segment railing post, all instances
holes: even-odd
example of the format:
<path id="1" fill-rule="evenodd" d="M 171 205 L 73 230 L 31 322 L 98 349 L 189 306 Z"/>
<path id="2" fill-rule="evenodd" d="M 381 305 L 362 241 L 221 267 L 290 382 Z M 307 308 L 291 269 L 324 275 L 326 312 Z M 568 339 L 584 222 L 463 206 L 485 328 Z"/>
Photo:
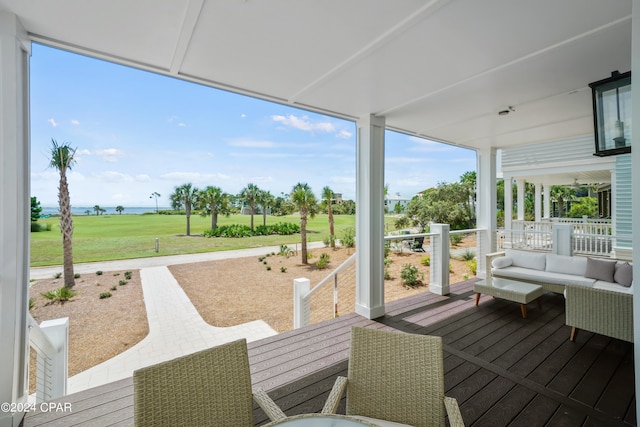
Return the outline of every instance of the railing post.
<path id="1" fill-rule="evenodd" d="M 306 278 L 299 278 L 294 280 L 294 329 L 309 325 L 310 323 L 310 302 L 308 296 L 310 289 L 310 280 Z"/>
<path id="2" fill-rule="evenodd" d="M 55 354 L 45 355 L 38 353 L 37 359 L 36 394 L 36 401 L 41 402 L 64 396 L 66 395 L 67 387 L 68 365 L 68 346 L 69 322 L 68 318 L 60 318 L 56 319 L 43 321 L 40 325 L 40 329 L 49 339 L 51 343 L 57 351 Z"/>
<path id="3" fill-rule="evenodd" d="M 566 255 L 571 256 L 573 253 L 573 246 L 572 242 L 574 225 L 569 223 L 560 223 L 554 222 L 552 229 L 552 239 L 553 243 L 552 250 L 552 254 Z"/>
<path id="4" fill-rule="evenodd" d="M 435 240 L 436 244 L 431 243 L 430 285 L 429 290 L 433 293 L 441 295 L 448 295 L 450 291 L 449 276 L 450 278 L 449 267 L 449 249 L 450 243 L 449 232 L 450 228 L 449 224 L 431 224 L 430 231 L 437 234 L 434 239 L 430 239 L 431 241 Z"/>

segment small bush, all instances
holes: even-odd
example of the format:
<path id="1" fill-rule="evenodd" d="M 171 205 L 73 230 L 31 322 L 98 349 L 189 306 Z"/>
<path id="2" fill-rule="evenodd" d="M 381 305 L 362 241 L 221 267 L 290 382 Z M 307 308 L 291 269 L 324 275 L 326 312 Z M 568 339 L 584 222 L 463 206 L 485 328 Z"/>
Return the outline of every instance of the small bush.
<path id="1" fill-rule="evenodd" d="M 313 258 L 314 258 L 315 255 L 310 251 L 308 251 L 307 254 L 307 260 L 309 260 Z"/>
<path id="2" fill-rule="evenodd" d="M 99 270 L 94 273 L 98 276 L 101 276 L 103 273 L 103 271 Z"/>
<path id="3" fill-rule="evenodd" d="M 469 276 L 468 274 L 464 274 L 463 276 L 463 280 L 469 280 Z"/>
<path id="4" fill-rule="evenodd" d="M 130 280 L 132 279 L 132 273 L 131 271 L 127 271 L 124 273 L 125 279 Z"/>
<path id="5" fill-rule="evenodd" d="M 410 264 L 404 264 L 401 270 L 401 276 L 402 282 L 406 285 L 410 287 L 416 287 L 422 285 L 422 281 L 424 278 L 424 273 L 420 272 L 417 266 Z"/>
<path id="6" fill-rule="evenodd" d="M 110 289 L 113 291 L 117 290 L 117 286 L 115 285 L 113 285 Z"/>
<path id="7" fill-rule="evenodd" d="M 475 259 L 473 259 L 468 261 L 467 260 L 466 264 L 470 269 L 472 274 L 475 276 L 477 272 L 477 260 Z"/>
<path id="8" fill-rule="evenodd" d="M 70 289 L 65 287 L 63 287 L 41 294 L 44 298 L 48 299 L 53 302 L 58 302 L 62 303 L 67 301 L 75 296 L 75 292 Z"/>
<path id="9" fill-rule="evenodd" d="M 268 265 L 267 264 L 266 269 L 267 271 L 271 271 L 272 267 Z"/>
<path id="10" fill-rule="evenodd" d="M 260 257 L 258 258 L 259 262 L 263 262 L 265 258 L 263 255 L 262 257 Z"/>
<path id="11" fill-rule="evenodd" d="M 472 250 L 468 249 L 466 249 L 464 253 L 461 256 L 462 260 L 467 261 L 473 260 L 475 258 L 475 254 Z"/>
<path id="12" fill-rule="evenodd" d="M 283 256 L 284 256 L 287 258 L 294 255 L 294 251 L 289 247 L 285 244 L 281 244 L 279 250 L 278 255 Z"/>
<path id="13" fill-rule="evenodd" d="M 267 265 L 267 261 L 265 260 L 264 259 L 262 263 L 265 265 Z"/>
<path id="14" fill-rule="evenodd" d="M 75 273 L 74 276 L 75 280 L 76 279 L 80 278 L 80 274 L 79 273 Z"/>
<path id="15" fill-rule="evenodd" d="M 120 280 L 119 283 L 120 286 L 123 286 L 127 284 L 129 282 L 125 280 Z"/>
<path id="16" fill-rule="evenodd" d="M 287 271 L 287 267 L 282 266 L 281 268 L 280 266 L 280 270 L 283 274 L 284 273 Z"/>
<path id="17" fill-rule="evenodd" d="M 452 246 L 456 247 L 461 243 L 463 239 L 463 235 L 461 234 L 450 234 L 450 242 Z"/>
<path id="18" fill-rule="evenodd" d="M 351 248 L 355 247 L 355 229 L 351 227 L 350 227 L 343 229 L 343 234 L 341 240 L 341 244 L 347 248 Z"/>
<path id="19" fill-rule="evenodd" d="M 55 279 L 61 278 L 62 274 L 61 272 L 57 272 L 59 273 L 55 273 L 54 276 Z"/>
<path id="20" fill-rule="evenodd" d="M 108 298 L 112 296 L 111 292 L 104 292 L 99 294 L 99 299 L 103 299 Z"/>
<path id="21" fill-rule="evenodd" d="M 425 256 L 421 258 L 421 264 L 425 266 L 430 266 L 430 256 Z"/>
<path id="22" fill-rule="evenodd" d="M 29 298 L 28 309 L 31 310 L 35 305 L 35 300 L 33 298 Z"/>

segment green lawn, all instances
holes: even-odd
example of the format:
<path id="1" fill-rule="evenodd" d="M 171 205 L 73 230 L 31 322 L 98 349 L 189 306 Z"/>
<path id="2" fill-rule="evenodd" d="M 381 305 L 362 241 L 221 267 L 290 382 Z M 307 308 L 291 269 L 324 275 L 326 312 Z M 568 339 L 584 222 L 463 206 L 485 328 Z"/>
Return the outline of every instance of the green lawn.
<path id="1" fill-rule="evenodd" d="M 205 252 L 300 243 L 300 235 L 282 236 L 262 236 L 247 238 L 203 238 L 199 234 L 210 228 L 211 217 L 191 216 L 191 237 L 185 236 L 186 228 L 186 218 L 182 215 L 123 215 L 86 216 L 82 215 L 74 216 L 73 254 L 75 263 Z M 31 233 L 31 266 L 62 265 L 62 241 L 57 217 L 39 220 L 40 224 L 52 223 L 52 231 L 48 231 Z M 327 215 L 319 215 L 308 221 L 308 241 L 323 241 L 329 234 Z M 344 229 L 348 227 L 355 227 L 355 215 L 336 215 L 335 220 L 336 236 L 340 238 Z M 250 225 L 250 215 L 233 215 L 219 218 L 218 225 L 237 224 Z M 299 216 L 293 215 L 281 217 L 267 216 L 267 223 L 290 222 L 299 224 Z M 262 225 L 263 217 L 257 214 L 254 218 L 255 225 Z M 159 252 L 155 253 L 155 237 L 159 238 Z"/>

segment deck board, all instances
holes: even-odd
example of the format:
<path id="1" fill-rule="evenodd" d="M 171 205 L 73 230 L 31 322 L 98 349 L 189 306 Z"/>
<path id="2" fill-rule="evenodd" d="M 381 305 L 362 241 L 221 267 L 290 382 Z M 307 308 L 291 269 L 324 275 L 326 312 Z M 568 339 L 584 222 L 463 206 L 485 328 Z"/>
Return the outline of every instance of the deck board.
<path id="1" fill-rule="evenodd" d="M 458 400 L 466 426 L 627 426 L 636 425 L 633 350 L 632 344 L 580 330 L 575 342 L 568 341 L 569 329 L 564 322 L 564 300 L 561 295 L 546 294 L 541 297 L 542 308 L 530 303 L 527 319 L 522 319 L 518 304 L 486 297 L 481 299 L 479 306 L 474 305 L 473 280 L 453 285 L 449 297 L 426 293 L 387 304 L 385 317 L 371 321 L 353 313 L 301 329 L 287 332 L 248 344 L 253 386 L 265 390 L 289 416 L 321 410 L 337 375 L 346 375 L 351 327 L 355 326 L 441 336 L 443 340 L 446 394 Z M 25 418 L 24 426 L 67 426 L 76 425 L 111 426 L 133 426 L 133 379 L 127 379 L 65 397 L 60 402 L 73 402 L 72 414 L 32 413 Z M 257 426 L 268 421 L 263 412 L 255 405 L 253 415 Z M 344 411 L 344 397 L 338 412 Z"/>

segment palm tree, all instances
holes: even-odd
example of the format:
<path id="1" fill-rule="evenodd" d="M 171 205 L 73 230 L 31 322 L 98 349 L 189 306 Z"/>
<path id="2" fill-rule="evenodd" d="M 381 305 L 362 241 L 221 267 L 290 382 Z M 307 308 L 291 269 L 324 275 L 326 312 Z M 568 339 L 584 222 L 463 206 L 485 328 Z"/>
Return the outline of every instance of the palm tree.
<path id="1" fill-rule="evenodd" d="M 307 243 L 306 232 L 307 218 L 309 217 L 314 218 L 317 208 L 317 203 L 316 198 L 311 189 L 307 183 L 298 183 L 293 187 L 290 198 L 299 211 L 300 215 L 301 250 L 302 262 L 304 264 L 308 264 L 307 253 Z"/>
<path id="2" fill-rule="evenodd" d="M 266 217 L 268 209 L 273 206 L 275 202 L 274 196 L 267 190 L 261 190 L 257 201 L 261 208 L 263 217 L 263 226 L 266 226 Z"/>
<path id="3" fill-rule="evenodd" d="M 94 205 L 93 209 L 96 213 L 97 216 L 100 215 L 101 209 L 102 208 L 98 205 Z"/>
<path id="4" fill-rule="evenodd" d="M 553 185 L 550 190 L 550 196 L 552 201 L 556 201 L 558 205 L 558 217 L 562 218 L 564 215 L 565 202 L 575 200 L 575 189 L 570 187 L 558 185 Z"/>
<path id="5" fill-rule="evenodd" d="M 211 229 L 215 230 L 217 227 L 218 214 L 223 214 L 228 216 L 230 213 L 230 204 L 229 195 L 223 192 L 219 187 L 207 186 L 204 190 L 200 191 L 199 197 L 199 201 L 202 211 L 201 215 L 205 216 L 211 214 Z"/>
<path id="6" fill-rule="evenodd" d="M 330 247 L 335 249 L 335 239 L 334 220 L 332 206 L 332 201 L 334 198 L 334 192 L 327 186 L 325 186 L 322 191 L 322 198 L 326 201 L 327 207 L 328 219 L 330 231 Z"/>
<path id="7" fill-rule="evenodd" d="M 56 169 L 60 175 L 58 193 L 60 216 L 60 225 L 63 241 L 63 265 L 64 286 L 71 289 L 75 284 L 73 264 L 72 241 L 73 225 L 69 192 L 67 178 L 67 171 L 70 171 L 75 163 L 74 156 L 77 149 L 71 148 L 69 143 L 58 144 L 56 140 L 52 138 L 51 157 L 49 166 Z"/>
<path id="8" fill-rule="evenodd" d="M 249 205 L 251 212 L 251 230 L 254 230 L 254 219 L 255 209 L 261 191 L 254 183 L 249 183 L 246 187 L 241 190 L 239 197 L 243 203 Z"/>
<path id="9" fill-rule="evenodd" d="M 125 208 L 123 206 L 119 205 L 117 206 L 116 206 L 115 210 L 121 215 Z"/>
<path id="10" fill-rule="evenodd" d="M 190 219 L 192 207 L 197 204 L 198 198 L 199 190 L 190 183 L 187 183 L 180 186 L 176 187 L 170 197 L 173 209 L 180 209 L 184 206 L 187 221 L 186 230 L 186 235 L 190 237 Z"/>

